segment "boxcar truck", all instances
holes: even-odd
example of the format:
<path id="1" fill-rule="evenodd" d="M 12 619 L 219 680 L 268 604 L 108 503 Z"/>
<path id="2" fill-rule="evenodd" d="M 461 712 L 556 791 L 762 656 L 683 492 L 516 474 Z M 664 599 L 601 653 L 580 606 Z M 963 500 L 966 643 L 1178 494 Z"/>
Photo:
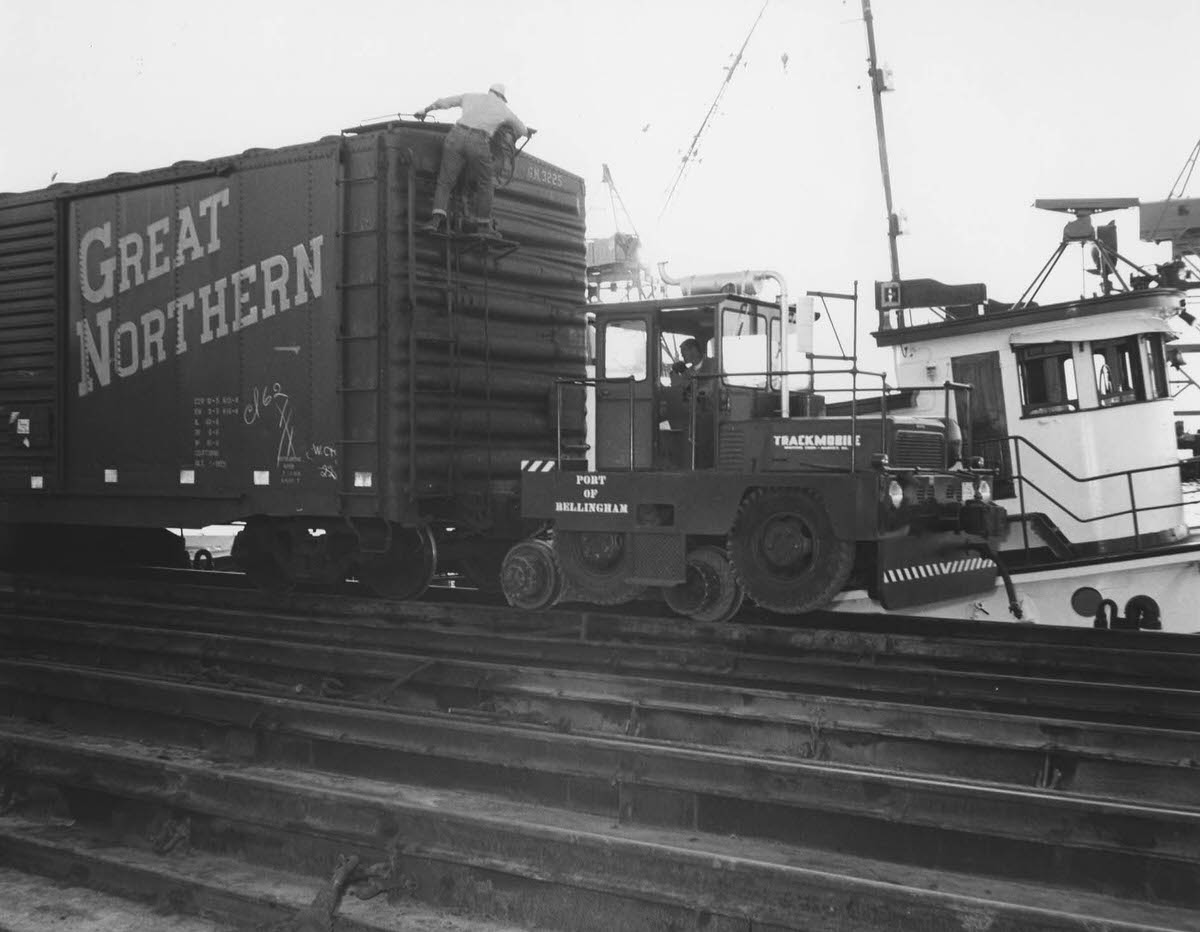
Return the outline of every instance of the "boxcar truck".
<path id="1" fill-rule="evenodd" d="M 503 562 L 502 581 L 509 603 L 534 610 L 562 598 L 614 605 L 658 586 L 672 609 L 701 621 L 731 618 L 746 596 L 769 610 L 794 615 L 823 607 L 849 583 L 864 588 L 887 610 L 994 589 L 998 570 L 987 541 L 1004 531 L 1005 512 L 990 502 L 989 473 L 961 447 L 950 394 L 967 386 L 933 385 L 922 389 L 947 393 L 946 418 L 890 416 L 882 381 L 873 397 L 851 390 L 849 400 L 831 403 L 813 387 L 816 357 L 797 351 L 786 360 L 782 308 L 787 307 L 786 288 L 775 272 L 685 279 L 683 297 L 593 306 L 597 328 L 595 469 L 565 453 L 552 460 L 529 458 L 524 465 L 522 505 L 526 516 L 541 522 L 542 533 L 515 546 Z M 789 309 L 789 326 L 811 350 L 812 298 Z M 740 282 L 774 278 L 781 284 L 778 305 L 740 292 Z M 709 362 L 685 368 L 681 347 L 689 339 L 706 349 Z M 854 366 L 844 359 L 845 373 L 824 369 L 837 389 Z"/>
<path id="2" fill-rule="evenodd" d="M 245 522 L 233 548 L 236 560 L 267 584 L 358 577 L 390 596 L 412 595 L 424 588 L 440 555 L 493 580 L 508 547 L 526 535 L 518 504 L 520 458 L 553 455 L 559 422 L 567 444 L 583 441 L 583 393 L 556 393 L 555 381 L 585 373 L 583 185 L 581 179 L 522 153 L 511 163 L 495 200 L 503 239 L 424 234 L 446 125 L 395 123 L 353 129 L 312 143 L 0 196 L 0 517 L 10 559 L 38 564 L 69 551 L 99 562 L 116 556 L 169 562 L 179 550 L 179 537 L 160 530 Z"/>

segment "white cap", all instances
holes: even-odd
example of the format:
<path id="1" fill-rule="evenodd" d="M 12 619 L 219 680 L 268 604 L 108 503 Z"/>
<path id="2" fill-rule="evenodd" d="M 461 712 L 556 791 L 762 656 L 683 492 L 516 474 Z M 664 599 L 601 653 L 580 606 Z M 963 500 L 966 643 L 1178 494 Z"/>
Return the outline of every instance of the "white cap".
<path id="1" fill-rule="evenodd" d="M 489 92 L 497 95 L 507 103 L 506 90 L 504 83 L 494 83 L 489 87 Z"/>

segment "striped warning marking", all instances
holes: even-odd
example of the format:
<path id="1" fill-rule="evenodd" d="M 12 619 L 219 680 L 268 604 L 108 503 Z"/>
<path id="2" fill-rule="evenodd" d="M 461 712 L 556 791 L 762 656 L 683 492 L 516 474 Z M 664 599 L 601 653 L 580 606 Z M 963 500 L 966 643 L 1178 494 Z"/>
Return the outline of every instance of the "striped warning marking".
<path id="1" fill-rule="evenodd" d="M 980 556 L 955 560 L 913 565 L 908 567 L 890 569 L 884 572 L 884 583 L 906 582 L 986 569 L 995 566 L 994 561 Z"/>
<path id="2" fill-rule="evenodd" d="M 521 470 L 531 472 L 547 472 L 552 471 L 555 467 L 555 460 L 521 460 Z"/>

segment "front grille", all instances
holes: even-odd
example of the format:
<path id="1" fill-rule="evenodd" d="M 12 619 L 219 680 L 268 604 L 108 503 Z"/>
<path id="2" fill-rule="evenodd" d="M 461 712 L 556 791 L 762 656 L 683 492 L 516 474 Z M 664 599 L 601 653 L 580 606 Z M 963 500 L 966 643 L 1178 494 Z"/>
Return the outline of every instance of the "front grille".
<path id="1" fill-rule="evenodd" d="M 889 458 L 891 464 L 900 467 L 940 469 L 945 468 L 945 440 L 942 432 L 931 430 L 926 431 L 898 430 L 894 436 Z"/>
<path id="2" fill-rule="evenodd" d="M 948 504 L 962 503 L 962 482 L 959 478 L 939 477 L 920 479 L 914 484 L 912 492 L 914 505 Z"/>
<path id="3" fill-rule="evenodd" d="M 740 426 L 728 425 L 721 425 L 718 468 L 725 470 L 737 470 L 743 467 L 745 450 L 745 432 Z"/>

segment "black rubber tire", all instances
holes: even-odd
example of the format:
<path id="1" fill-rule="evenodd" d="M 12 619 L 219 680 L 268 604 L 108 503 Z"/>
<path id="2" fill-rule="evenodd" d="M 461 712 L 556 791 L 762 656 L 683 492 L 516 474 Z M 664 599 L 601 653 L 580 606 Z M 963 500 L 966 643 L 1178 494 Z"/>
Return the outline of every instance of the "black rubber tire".
<path id="1" fill-rule="evenodd" d="M 687 556 L 688 582 L 664 590 L 664 599 L 673 611 L 704 623 L 723 623 L 733 618 L 740 609 L 744 600 L 744 590 L 736 577 L 727 553 L 718 547 L 707 545 L 690 550 Z M 696 587 L 702 587 L 704 592 L 698 592 Z"/>
<path id="2" fill-rule="evenodd" d="M 565 582 L 564 601 L 577 600 L 602 605 L 613 605 L 631 601 L 643 593 L 645 587 L 625 581 L 631 569 L 628 535 L 622 533 L 558 531 L 555 536 L 554 547 L 558 555 Z"/>
<path id="3" fill-rule="evenodd" d="M 390 546 L 386 552 L 379 554 L 367 554 L 357 569 L 357 578 L 380 597 L 395 600 L 409 600 L 418 598 L 426 591 L 436 572 L 437 564 L 437 549 L 435 540 L 428 526 L 415 527 L 393 527 Z"/>
<path id="4" fill-rule="evenodd" d="M 727 551 L 738 579 L 751 599 L 764 608 L 781 614 L 799 614 L 825 607 L 844 586 L 854 568 L 855 542 L 837 539 L 827 510 L 819 495 L 811 490 L 770 488 L 755 490 L 744 499 L 727 543 Z"/>
<path id="5" fill-rule="evenodd" d="M 550 607 L 559 599 L 563 588 L 563 576 L 555 550 L 549 542 L 538 538 L 519 542 L 511 548 L 504 559 L 498 579 L 503 589 L 503 594 L 510 605 L 528 611 L 537 611 Z"/>

